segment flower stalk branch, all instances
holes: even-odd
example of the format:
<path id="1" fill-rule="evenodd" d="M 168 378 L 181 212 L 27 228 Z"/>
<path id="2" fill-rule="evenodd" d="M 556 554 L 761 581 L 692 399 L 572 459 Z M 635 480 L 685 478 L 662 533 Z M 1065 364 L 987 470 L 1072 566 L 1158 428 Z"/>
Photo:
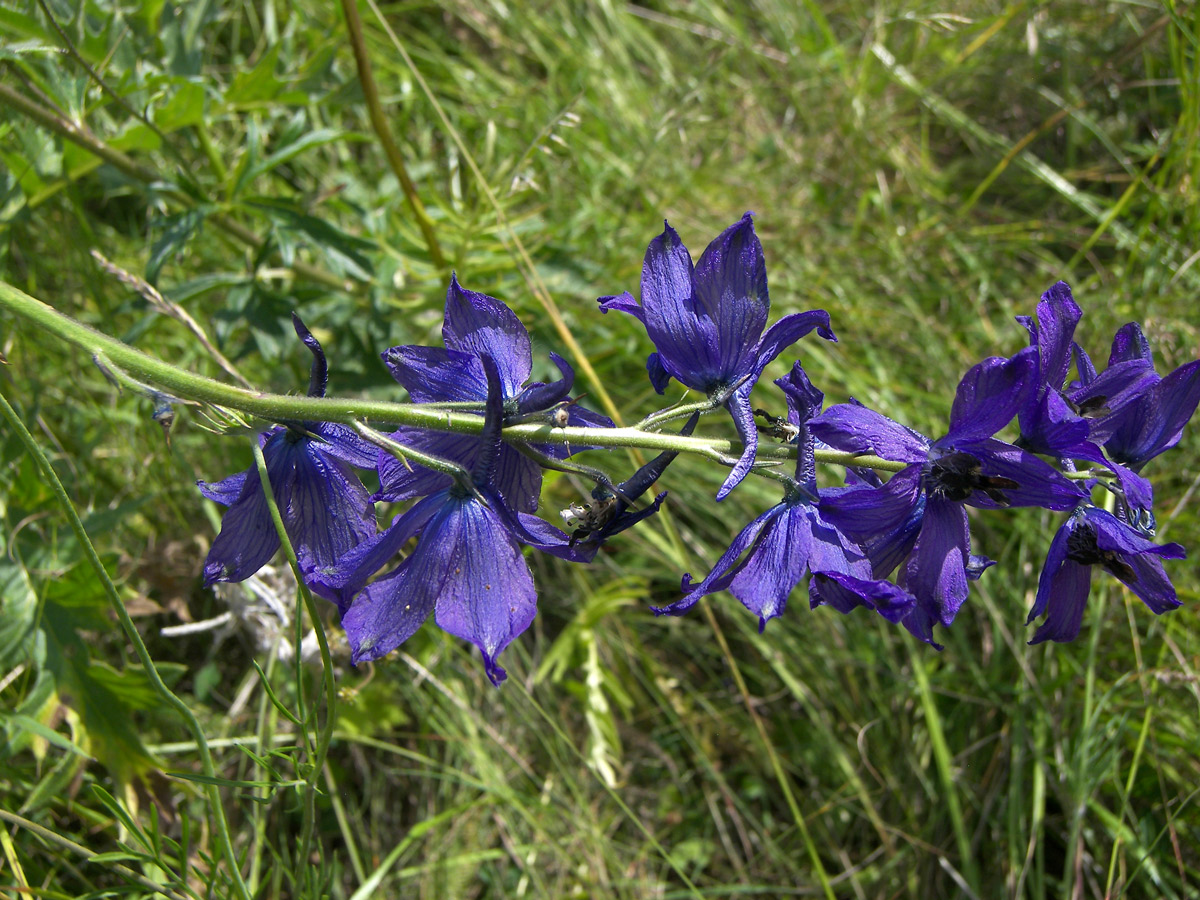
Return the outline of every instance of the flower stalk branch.
<path id="1" fill-rule="evenodd" d="M 269 421 L 323 421 L 353 426 L 364 420 L 462 434 L 481 434 L 484 422 L 481 416 L 413 404 L 361 399 L 343 399 L 282 395 L 243 389 L 178 368 L 85 325 L 0 280 L 0 306 L 92 355 L 101 357 L 133 379 L 153 384 L 180 398 L 234 409 Z M 502 435 L 505 440 L 609 448 L 638 448 L 655 451 L 673 450 L 715 458 L 715 454 L 735 456 L 741 452 L 741 442 L 643 431 L 637 428 L 552 427 L 546 424 L 526 423 L 504 427 Z M 895 472 L 904 465 L 872 455 L 820 450 L 816 452 L 818 462 L 857 466 Z M 759 447 L 759 459 L 794 460 L 795 447 L 779 444 Z"/>

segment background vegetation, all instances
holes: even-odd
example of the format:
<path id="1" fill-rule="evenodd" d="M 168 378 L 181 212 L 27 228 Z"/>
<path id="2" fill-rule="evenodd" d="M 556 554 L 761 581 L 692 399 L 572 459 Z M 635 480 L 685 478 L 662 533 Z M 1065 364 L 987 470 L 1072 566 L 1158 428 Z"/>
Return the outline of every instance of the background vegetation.
<path id="1" fill-rule="evenodd" d="M 774 315 L 824 306 L 843 341 L 797 348 L 831 403 L 853 395 L 924 432 L 942 434 L 956 379 L 974 361 L 1024 344 L 1015 322 L 1056 279 L 1069 280 L 1087 314 L 1077 337 L 1102 361 L 1114 328 L 1135 317 L 1147 326 L 1162 373 L 1200 354 L 1196 253 L 1200 219 L 1200 24 L 1190 3 L 984 1 L 955 5 L 868 0 L 561 4 L 466 0 L 362 5 L 362 35 L 387 120 L 439 247 L 433 252 L 371 122 L 343 11 L 319 0 L 256 3 L 17 0 L 0 6 L 0 271 L 9 283 L 163 359 L 225 380 L 232 377 L 166 306 L 186 309 L 240 374 L 263 390 L 301 391 L 308 366 L 287 319 L 296 308 L 327 346 L 334 394 L 401 398 L 377 357 L 390 344 L 435 342 L 450 267 L 468 287 L 504 298 L 531 328 L 540 372 L 572 334 L 580 389 L 632 422 L 657 406 L 641 365 L 650 346 L 630 319 L 596 314 L 595 297 L 637 287 L 643 250 L 667 216 L 694 252 L 749 208 L 766 248 Z M 250 465 L 249 432 L 218 437 L 203 417 L 183 408 L 167 443 L 146 399 L 116 392 L 84 355 L 7 314 L 0 316 L 1 388 L 48 455 L 160 670 L 209 735 L 233 844 L 255 897 L 936 897 L 1193 897 L 1200 888 L 1197 570 L 1193 560 L 1171 567 L 1185 607 L 1159 621 L 1111 579 L 1097 578 L 1079 641 L 1029 648 L 1024 620 L 1056 518 L 1034 510 L 975 518 L 976 548 L 1001 562 L 977 586 L 939 654 L 875 617 L 806 610 L 802 592 L 766 632 L 726 593 L 682 620 L 652 618 L 646 606 L 675 596 L 682 571 L 703 575 L 737 529 L 778 497 L 753 478 L 719 507 L 712 499 L 724 473 L 687 459 L 668 472 L 669 516 L 621 540 L 589 570 L 531 557 L 542 598 L 536 625 L 504 654 L 510 682 L 493 690 L 472 648 L 428 626 L 389 660 L 353 669 L 330 614 L 339 689 L 334 739 L 320 772 L 312 766 L 320 670 L 291 654 L 293 591 L 281 572 L 248 589 L 201 590 L 199 570 L 220 515 L 192 486 Z M 195 740 L 153 691 L 36 462 L 8 427 L 0 447 L 0 739 L 0 894 L 27 896 L 229 896 L 233 890 Z M 1200 549 L 1200 443 L 1194 430 L 1154 467 L 1161 537 Z M 542 505 L 548 516 L 579 497 L 580 484 L 551 478 Z M 162 291 L 159 308 L 100 263 L 92 250 Z M 307 785 L 316 785 L 313 841 L 305 843 Z M 217 630 L 163 631 L 230 613 Z"/>

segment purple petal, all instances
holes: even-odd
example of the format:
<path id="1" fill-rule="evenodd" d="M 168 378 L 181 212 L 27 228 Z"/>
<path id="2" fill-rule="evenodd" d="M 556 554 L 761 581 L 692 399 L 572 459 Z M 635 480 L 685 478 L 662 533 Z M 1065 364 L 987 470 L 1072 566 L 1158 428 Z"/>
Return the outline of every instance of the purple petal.
<path id="1" fill-rule="evenodd" d="M 646 369 L 653 388 L 660 395 L 664 393 L 672 375 L 664 368 L 661 356 L 657 351 L 648 355 L 646 362 Z"/>
<path id="2" fill-rule="evenodd" d="M 1033 348 L 1027 348 L 1011 358 L 991 357 L 972 367 L 960 381 L 952 408 L 948 435 L 942 440 L 951 443 L 989 438 L 1008 424 L 1026 402 L 1030 390 L 1035 388 L 1036 355 Z"/>
<path id="3" fill-rule="evenodd" d="M 1035 644 L 1050 640 L 1057 642 L 1068 642 L 1075 639 L 1079 633 L 1090 587 L 1091 567 L 1064 558 L 1056 568 L 1051 569 L 1049 558 L 1039 580 L 1038 598 L 1030 615 L 1030 621 L 1048 606 L 1049 614 L 1028 643 Z"/>
<path id="4" fill-rule="evenodd" d="M 831 328 L 829 314 L 824 310 L 820 309 L 786 315 L 769 328 L 755 350 L 750 382 L 756 381 L 766 367 L 781 353 L 803 337 L 815 329 L 821 337 L 834 342 L 838 341 Z"/>
<path id="5" fill-rule="evenodd" d="M 1155 456 L 1176 445 L 1182 437 L 1182 431 L 1200 403 L 1200 359 L 1176 369 L 1143 395 L 1148 402 L 1140 404 L 1140 418 L 1113 435 L 1105 444 L 1113 458 L 1136 468 Z"/>
<path id="6" fill-rule="evenodd" d="M 573 386 L 575 375 L 573 368 L 558 354 L 551 352 L 549 355 L 558 368 L 562 377 L 558 380 L 548 384 L 538 382 L 530 385 L 522 390 L 516 398 L 518 412 L 522 414 L 549 409 L 567 398 Z"/>
<path id="7" fill-rule="evenodd" d="M 379 448 L 346 426 L 334 423 L 319 422 L 309 424 L 307 429 L 323 438 L 327 442 L 319 445 L 322 452 L 357 468 L 372 469 L 376 467 L 379 452 Z"/>
<path id="8" fill-rule="evenodd" d="M 213 543 L 203 569 L 204 583 L 207 587 L 217 581 L 238 582 L 250 577 L 269 561 L 281 544 L 271 517 L 256 468 L 246 471 L 242 492 L 223 517 L 221 531 Z"/>
<path id="9" fill-rule="evenodd" d="M 877 455 L 886 459 L 910 463 L 925 462 L 930 443 L 927 438 L 874 411 L 855 404 L 837 404 L 809 422 L 809 428 L 815 436 L 833 448 L 847 452 Z"/>
<path id="10" fill-rule="evenodd" d="M 1151 555 L 1164 559 L 1186 559 L 1186 549 L 1178 543 L 1156 544 L 1145 536 L 1107 511 L 1092 507 L 1084 510 L 1084 516 L 1088 524 L 1095 528 L 1097 545 L 1101 550 L 1116 553 L 1122 556 Z"/>
<path id="11" fill-rule="evenodd" d="M 524 512 L 536 512 L 539 503 L 542 481 L 542 469 L 537 463 L 524 455 L 512 445 L 505 443 L 500 446 L 497 454 L 491 482 L 507 503 L 515 509 Z"/>
<path id="12" fill-rule="evenodd" d="M 352 664 L 377 659 L 389 653 L 410 637 L 428 617 L 461 555 L 458 540 L 460 530 L 452 519 L 459 503 L 440 493 L 412 510 L 416 514 L 410 522 L 401 517 L 393 524 L 391 544 L 401 547 L 400 537 L 409 538 L 416 528 L 429 522 L 425 534 L 412 553 L 394 570 L 366 587 L 342 617 L 342 624 L 352 648 Z M 359 568 L 364 569 L 371 565 L 364 556 Z"/>
<path id="13" fill-rule="evenodd" d="M 230 507 L 242 493 L 247 479 L 253 469 L 233 474 L 217 483 L 198 481 L 195 483 L 204 497 Z"/>
<path id="14" fill-rule="evenodd" d="M 1163 614 L 1183 605 L 1177 598 L 1175 589 L 1166 573 L 1160 557 L 1146 554 L 1132 557 L 1127 561 L 1137 577 L 1131 579 L 1122 575 L 1119 579 L 1157 615 Z"/>
<path id="15" fill-rule="evenodd" d="M 1047 551 L 1047 555 L 1039 579 L 1039 586 L 1035 601 L 1026 620 L 1026 626 L 1044 613 L 1050 601 L 1056 594 L 1051 588 L 1051 581 L 1067 559 L 1069 538 L 1078 521 L 1077 516 L 1073 515 L 1064 522 L 1056 532 Z"/>
<path id="16" fill-rule="evenodd" d="M 804 575 L 809 565 L 809 557 L 814 543 L 806 506 L 801 505 L 785 505 L 784 509 L 763 530 L 753 549 L 734 575 L 730 587 L 731 592 L 752 612 L 758 616 L 760 634 L 768 620 L 783 614 L 788 596 Z"/>
<path id="17" fill-rule="evenodd" d="M 906 586 L 925 610 L 941 625 L 950 626 L 969 593 L 966 567 L 969 557 L 969 536 L 966 509 L 960 504 L 935 495 L 928 497 L 921 531 L 906 568 Z"/>
<path id="18" fill-rule="evenodd" d="M 728 588 L 745 561 L 739 562 L 742 556 L 755 541 L 763 530 L 778 517 L 786 513 L 786 506 L 781 504 L 771 508 L 751 522 L 734 538 L 729 547 L 721 556 L 707 577 L 697 584 L 692 584 L 690 575 L 684 575 L 683 588 L 687 592 L 683 598 L 665 607 L 651 608 L 655 615 L 682 615 L 692 608 L 701 597 Z"/>
<path id="19" fill-rule="evenodd" d="M 828 604 L 845 615 L 860 605 L 873 609 L 890 622 L 897 623 L 901 621 L 913 611 L 916 601 L 907 591 L 887 581 L 860 578 L 841 572 L 814 571 L 810 584 L 810 601 L 812 606 Z"/>
<path id="20" fill-rule="evenodd" d="M 1129 322 L 1115 333 L 1108 364 L 1110 368 L 1120 363 L 1135 360 L 1141 361 L 1153 368 L 1153 355 L 1148 341 L 1145 337 L 1140 326 L 1135 322 Z"/>
<path id="21" fill-rule="evenodd" d="M 405 463 L 385 451 L 377 451 L 377 464 L 381 488 L 371 499 L 398 502 L 433 493 L 450 485 L 450 476 L 427 468 L 414 462 Z M 396 442 L 469 469 L 473 467 L 481 447 L 478 435 L 461 435 L 403 427 L 388 435 Z"/>
<path id="22" fill-rule="evenodd" d="M 275 444 L 269 443 L 265 451 L 269 477 L 288 535 L 297 550 L 304 548 L 318 566 L 333 565 L 342 556 L 358 544 L 376 535 L 375 515 L 367 491 L 349 465 L 324 453 L 317 442 L 303 438 L 294 441 L 291 434 L 283 433 Z"/>
<path id="23" fill-rule="evenodd" d="M 974 491 L 967 502 L 972 506 L 991 509 L 1006 507 L 1035 506 L 1055 510 L 1073 509 L 1081 500 L 1087 499 L 1088 493 L 1080 484 L 1065 477 L 1056 469 L 1034 455 L 1011 444 L 991 438 L 958 446 L 979 461 L 981 478 L 999 479 L 1006 483 L 992 490 L 1007 502 L 997 502 L 988 494 L 981 490 Z"/>
<path id="24" fill-rule="evenodd" d="M 532 364 L 530 341 L 527 330 L 510 308 L 500 301 L 487 295 L 462 289 L 453 274 L 447 295 L 442 333 L 446 349 L 478 357 L 486 355 L 493 359 L 499 373 L 504 399 L 515 397 L 530 375 Z"/>
<path id="25" fill-rule="evenodd" d="M 632 315 L 644 324 L 645 320 L 642 308 L 628 291 L 614 296 L 606 296 L 598 298 L 601 312 L 606 313 L 613 310 L 623 312 Z"/>
<path id="26" fill-rule="evenodd" d="M 755 346 L 765 325 L 770 310 L 765 263 L 761 245 L 755 233 L 751 213 L 746 213 L 741 220 L 728 228 L 708 245 L 697 263 L 693 277 L 696 316 L 714 323 L 717 342 L 718 368 L 728 375 L 742 374 L 749 370 Z"/>
<path id="27" fill-rule="evenodd" d="M 1037 308 L 1038 325 L 1037 334 L 1038 368 L 1041 383 L 1056 391 L 1063 386 L 1070 366 L 1074 332 L 1083 312 L 1073 299 L 1069 285 L 1061 280 L 1043 294 Z"/>
<path id="28" fill-rule="evenodd" d="M 733 419 L 735 427 L 743 444 L 742 454 L 716 495 L 718 501 L 723 500 L 745 477 L 754 463 L 758 440 L 757 429 L 755 425 L 753 411 L 749 401 L 750 386 L 742 386 L 730 396 L 725 405 Z"/>
<path id="29" fill-rule="evenodd" d="M 466 353 L 440 348 L 410 345 L 391 347 L 381 355 L 392 376 L 408 391 L 413 403 L 443 402 L 482 402 L 487 396 L 487 385 L 482 366 L 477 357 Z"/>
<path id="30" fill-rule="evenodd" d="M 689 387 L 707 392 L 717 386 L 727 374 L 722 368 L 717 323 L 697 311 L 693 285 L 693 267 L 688 251 L 672 228 L 665 224 L 664 232 L 650 243 L 645 258 L 642 275 L 642 308 L 648 334 L 657 349 L 662 369 Z"/>
<path id="31" fill-rule="evenodd" d="M 426 530 L 421 543 L 432 540 L 444 548 L 445 572 L 436 601 L 435 615 L 438 625 L 447 632 L 474 643 L 481 650 L 489 679 L 497 686 L 507 675 L 495 659 L 514 638 L 528 628 L 536 613 L 536 595 L 531 574 L 517 543 L 492 510 L 472 498 L 466 498 L 447 514 L 436 518 Z"/>

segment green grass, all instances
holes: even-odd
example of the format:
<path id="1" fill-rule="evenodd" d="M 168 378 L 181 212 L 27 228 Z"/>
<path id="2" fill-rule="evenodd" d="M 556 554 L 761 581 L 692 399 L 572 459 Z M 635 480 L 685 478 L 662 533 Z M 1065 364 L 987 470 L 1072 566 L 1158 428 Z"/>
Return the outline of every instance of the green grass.
<path id="1" fill-rule="evenodd" d="M 1 387 L 55 468 L 163 676 L 197 715 L 212 746 L 224 811 L 256 897 L 672 898 L 677 897 L 1193 897 L 1200 886 L 1198 569 L 1192 560 L 1171 564 L 1184 608 L 1158 620 L 1115 582 L 1097 577 L 1078 642 L 1029 648 L 1025 618 L 1056 517 L 1033 510 L 973 519 L 976 548 L 1001 562 L 975 586 L 940 655 L 871 616 L 807 611 L 802 590 L 765 633 L 728 593 L 681 619 L 653 619 L 646 606 L 675 597 L 682 571 L 703 575 L 739 527 L 778 499 L 774 486 L 752 479 L 720 506 L 711 500 L 725 473 L 683 458 L 667 473 L 668 514 L 585 569 L 530 557 L 541 594 L 536 624 L 504 653 L 510 682 L 492 689 L 473 650 L 429 626 L 384 662 L 354 669 L 332 615 L 328 619 L 341 697 L 325 770 L 312 772 L 321 672 L 277 653 L 258 619 L 218 631 L 163 638 L 161 628 L 246 608 L 241 594 L 202 591 L 198 573 L 218 522 L 192 485 L 251 465 L 247 433 L 218 437 L 184 407 L 167 446 L 147 399 L 114 391 L 86 356 L 6 314 L 0 317 Z M 650 345 L 628 317 L 597 315 L 595 297 L 637 287 L 643 251 L 668 217 L 693 252 L 750 208 L 766 251 L 774 316 L 827 307 L 841 343 L 801 342 L 796 351 L 830 403 L 854 396 L 926 433 L 943 433 L 953 385 L 971 363 L 1025 342 L 1015 322 L 1056 279 L 1068 279 L 1086 313 L 1077 337 L 1103 362 L 1114 328 L 1136 317 L 1154 341 L 1160 373 L 1200 355 L 1195 251 L 1200 224 L 1200 23 L 1186 4 L 972 3 L 962 12 L 889 2 L 589 4 L 465 2 L 383 6 L 411 67 L 369 3 L 359 9 L 380 98 L 441 250 L 466 286 L 504 298 L 533 332 L 539 378 L 572 335 L 580 389 L 632 422 L 658 407 L 641 365 Z M 265 390 L 300 391 L 307 373 L 287 317 L 296 308 L 329 350 L 334 394 L 401 398 L 376 355 L 391 344 L 436 342 L 446 282 L 371 126 L 340 9 L 326 3 L 48 4 L 75 50 L 112 90 L 102 91 L 52 28 L 38 1 L 0 9 L 0 87 L 89 128 L 82 147 L 0 94 L 0 275 L 18 288 L 174 364 L 230 380 L 188 331 L 100 268 L 93 247 L 188 310 L 247 379 Z M 0 808 L 104 858 L 98 863 L 11 819 L 0 836 L 0 893 L 17 897 L 152 896 L 147 881 L 192 897 L 233 896 L 194 740 L 151 688 L 59 506 L 25 449 L 7 427 L 1 434 Z M 1198 547 L 1196 429 L 1152 467 L 1162 538 Z M 298 860 L 307 778 L 317 786 L 314 848 Z M 578 497 L 578 484 L 550 477 L 542 502 L 549 516 Z M 776 392 L 762 387 L 755 401 L 782 412 Z M 590 460 L 626 472 L 629 459 Z"/>

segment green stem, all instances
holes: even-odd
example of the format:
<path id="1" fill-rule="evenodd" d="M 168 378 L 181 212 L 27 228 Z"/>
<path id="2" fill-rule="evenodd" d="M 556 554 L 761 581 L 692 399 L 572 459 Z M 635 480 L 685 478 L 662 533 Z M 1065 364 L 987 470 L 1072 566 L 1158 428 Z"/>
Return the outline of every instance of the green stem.
<path id="1" fill-rule="evenodd" d="M 352 400 L 271 394 L 243 389 L 179 369 L 77 321 L 0 280 L 0 308 L 6 308 L 44 330 L 83 349 L 90 356 L 99 355 L 131 377 L 155 385 L 180 398 L 231 408 L 270 421 L 322 421 L 354 425 L 364 419 L 454 433 L 479 434 L 485 422 L 481 416 L 411 404 L 360 399 Z M 670 450 L 698 454 L 713 459 L 741 456 L 740 441 L 648 432 L 633 428 L 552 427 L 547 424 L 526 423 L 504 427 L 503 438 L 514 441 L 607 448 L 638 448 L 656 451 Z M 830 450 L 817 450 L 817 462 L 867 467 L 881 471 L 898 472 L 908 463 Z M 762 460 L 795 459 L 795 445 L 773 444 L 759 446 L 757 457 Z"/>
<path id="2" fill-rule="evenodd" d="M 399 182 L 423 236 L 433 264 L 439 269 L 446 269 L 447 265 L 435 233 L 432 222 L 409 174 L 402 154 L 393 137 L 380 101 L 363 33 L 361 20 L 358 13 L 356 0 L 342 0 L 342 6 L 361 86 L 371 122 L 392 170 Z"/>
<path id="3" fill-rule="evenodd" d="M 112 608 L 152 687 L 167 704 L 178 712 L 195 739 L 203 773 L 209 781 L 205 787 L 222 850 L 237 896 L 242 900 L 252 900 L 240 871 L 220 793 L 216 783 L 216 772 L 203 729 L 187 704 L 173 693 L 162 680 L 144 643 L 105 569 L 65 489 L 41 448 L 4 395 L 0 391 L 0 413 L 20 439 L 43 473 L 46 483 L 50 485 L 88 561 L 102 585 Z"/>
<path id="4" fill-rule="evenodd" d="M 336 688 L 332 658 L 317 606 L 300 569 L 297 557 L 288 535 L 271 487 L 265 459 L 259 441 L 255 438 L 251 443 L 260 481 L 273 523 L 297 582 L 299 592 L 317 638 L 322 664 L 322 681 L 325 691 L 326 716 L 319 733 L 311 770 L 306 779 L 298 858 L 302 863 L 308 859 L 315 823 L 316 783 L 323 769 L 332 738 L 336 715 Z M 301 664 L 301 649 L 299 639 L 295 651 L 297 665 Z M 302 618 L 298 609 L 295 622 L 299 625 Z M 297 686 L 299 695 L 300 682 Z"/>

